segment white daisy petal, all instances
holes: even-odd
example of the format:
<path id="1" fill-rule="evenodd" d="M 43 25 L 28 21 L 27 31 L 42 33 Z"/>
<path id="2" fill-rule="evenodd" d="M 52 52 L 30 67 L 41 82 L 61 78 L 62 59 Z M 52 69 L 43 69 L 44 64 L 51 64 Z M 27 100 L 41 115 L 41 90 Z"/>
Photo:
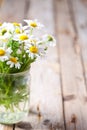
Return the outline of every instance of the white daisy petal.
<path id="1" fill-rule="evenodd" d="M 47 34 L 43 36 L 43 40 L 46 44 L 47 43 L 48 46 L 55 46 L 56 45 L 56 41 L 54 37 L 51 35 Z"/>
<path id="2" fill-rule="evenodd" d="M 17 57 L 10 57 L 8 62 L 7 60 L 7 65 L 10 65 L 10 68 L 14 68 L 13 67 L 20 69 L 21 65 L 19 62 Z"/>
<path id="3" fill-rule="evenodd" d="M 5 49 L 7 48 L 1 47 L 0 48 L 0 61 L 4 62 L 4 61 L 8 60 L 10 55 L 12 51 L 11 48 Z"/>
<path id="4" fill-rule="evenodd" d="M 38 21 L 37 19 L 33 20 L 24 20 L 28 25 L 28 26 L 32 28 L 37 28 L 39 29 L 45 26 L 43 25 L 39 22 Z M 26 25 L 26 27 L 27 27 L 27 26 Z"/>

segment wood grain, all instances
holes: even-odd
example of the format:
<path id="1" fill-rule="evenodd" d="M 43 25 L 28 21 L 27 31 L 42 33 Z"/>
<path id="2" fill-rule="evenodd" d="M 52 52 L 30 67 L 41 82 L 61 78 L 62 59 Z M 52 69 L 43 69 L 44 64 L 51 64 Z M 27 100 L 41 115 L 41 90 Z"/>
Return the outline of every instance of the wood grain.
<path id="1" fill-rule="evenodd" d="M 57 24 L 56 24 L 58 29 L 59 45 L 60 54 L 61 72 L 62 81 L 63 93 L 64 97 L 67 97 L 70 98 L 70 95 L 74 97 L 77 97 L 73 100 L 65 100 L 64 104 L 64 108 L 66 125 L 66 129 L 69 130 L 86 130 L 87 128 L 87 123 L 86 125 L 87 120 L 85 115 L 87 114 L 87 105 L 84 101 L 84 96 L 86 96 L 87 95 L 86 90 L 85 81 L 83 73 L 83 68 L 81 58 L 81 54 L 76 52 L 76 46 L 79 46 L 77 42 L 75 37 L 77 37 L 77 36 L 72 19 L 71 20 L 71 15 L 72 15 L 70 10 L 68 9 L 70 8 L 66 0 L 64 0 L 58 1 L 60 0 L 56 1 L 57 15 Z M 64 32 L 65 30 L 69 30 L 68 33 L 69 31 L 68 35 L 66 32 L 64 33 L 61 33 L 61 29 Z M 66 99 L 68 98 L 64 98 Z"/>
<path id="2" fill-rule="evenodd" d="M 3 2 L 0 9 L 0 21 L 3 22 L 7 21 L 10 22 L 14 22 L 12 21 L 18 22 L 22 22 L 23 18 L 24 18 L 24 14 L 26 2 L 26 0 L 3 0 Z"/>
<path id="3" fill-rule="evenodd" d="M 13 126 L 9 126 L 5 125 L 4 127 L 4 125 L 0 125 L 0 130 L 13 130 Z"/>
<path id="4" fill-rule="evenodd" d="M 87 35 L 86 37 L 87 29 L 87 16 L 86 18 L 87 13 L 87 1 L 85 1 L 86 3 L 83 2 L 83 1 L 77 0 L 75 1 L 71 1 L 72 5 L 72 8 L 74 15 L 75 22 L 74 20 L 75 24 L 76 22 L 76 27 L 78 34 L 78 41 L 81 47 L 82 54 L 81 52 L 82 57 L 83 71 L 84 71 L 83 74 L 85 79 L 86 87 L 87 85 Z"/>
<path id="5" fill-rule="evenodd" d="M 47 56 L 43 59 L 38 60 L 36 63 L 32 64 L 31 71 L 31 92 L 30 111 L 29 116 L 21 122 L 15 125 L 14 130 L 71 130 L 87 130 L 87 37 L 87 1 L 85 0 L 0 0 L 0 22 L 7 21 L 11 22 L 13 21 L 22 22 L 22 18 L 28 19 L 26 18 L 33 19 L 37 19 L 43 23 L 46 27 L 42 33 L 49 33 L 54 34 L 57 40 L 57 46 L 48 50 Z M 0 125 L 0 130 L 13 130 L 13 126 Z"/>
<path id="6" fill-rule="evenodd" d="M 28 119 L 32 126 L 37 129 L 51 129 L 55 127 L 55 129 L 59 129 L 63 129 L 64 122 L 63 121 L 63 115 L 62 98 L 61 91 L 60 76 L 59 71 L 58 52 L 57 47 L 53 47 L 55 48 L 50 48 L 49 50 L 46 58 L 38 61 L 32 65 L 31 74 L 32 78 L 31 76 L 31 111 L 32 111 L 38 115 L 32 116 L 29 115 L 29 119 Z M 53 12 L 53 1 L 51 0 L 43 0 L 45 1 L 39 0 L 36 3 L 36 0 L 30 0 L 30 7 L 27 18 L 31 19 L 35 19 L 36 18 L 40 21 L 45 25 L 47 29 L 46 32 L 54 34 L 55 32 L 54 26 L 55 27 Z M 18 130 L 17 128 L 16 130 Z M 61 125 L 61 128 L 60 127 Z"/>

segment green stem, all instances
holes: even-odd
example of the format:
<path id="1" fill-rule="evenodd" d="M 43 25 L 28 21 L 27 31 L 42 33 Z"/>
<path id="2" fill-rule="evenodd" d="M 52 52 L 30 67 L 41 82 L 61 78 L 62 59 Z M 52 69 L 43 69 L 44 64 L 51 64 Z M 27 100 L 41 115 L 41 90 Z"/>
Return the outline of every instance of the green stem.
<path id="1" fill-rule="evenodd" d="M 30 60 L 28 59 L 26 63 L 20 70 L 20 72 L 24 71 L 27 65 L 28 67 L 29 65 Z"/>
<path id="2" fill-rule="evenodd" d="M 31 28 L 30 30 L 30 34 L 31 36 L 33 32 L 33 28 Z"/>

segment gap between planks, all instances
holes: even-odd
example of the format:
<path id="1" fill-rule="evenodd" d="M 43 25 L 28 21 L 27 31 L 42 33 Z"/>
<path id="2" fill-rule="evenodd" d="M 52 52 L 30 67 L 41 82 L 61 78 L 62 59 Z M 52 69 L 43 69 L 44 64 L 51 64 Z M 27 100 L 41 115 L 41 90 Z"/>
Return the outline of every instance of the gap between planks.
<path id="1" fill-rule="evenodd" d="M 77 5 L 76 4 L 77 2 L 79 6 L 80 0 L 79 1 L 75 0 L 77 1 L 67 0 L 70 14 L 73 27 L 75 33 L 74 40 L 74 48 L 77 54 L 78 52 L 80 56 L 80 57 L 83 70 L 83 72 L 84 79 L 85 85 L 87 90 L 87 85 L 86 72 L 86 68 L 84 64 L 85 64 L 84 61 L 85 63 L 84 58 L 84 54 L 83 53 L 85 52 L 81 53 L 83 52 L 81 51 L 85 51 L 80 47 L 83 46 L 83 42 L 81 42 L 81 39 L 79 34 L 81 30 L 80 30 L 78 26 L 79 22 L 79 20 L 75 17 L 77 17 L 76 14 L 78 15 L 82 15 L 81 14 L 77 14 L 77 11 L 76 13 L 75 8 L 79 8 L 75 6 Z M 85 31 L 83 29 L 83 35 Z M 86 50 L 87 52 L 87 48 L 86 46 Z M 81 8 L 81 6 L 78 7 Z"/>
<path id="2" fill-rule="evenodd" d="M 60 65 L 60 78 L 61 90 L 62 102 L 63 112 L 64 126 L 65 128 L 63 129 L 66 129 L 65 118 L 64 105 L 63 99 L 64 101 L 63 92 L 63 88 L 62 75 L 61 71 L 62 67 L 61 69 L 61 63 Z M 57 34 L 58 36 L 57 23 L 57 5 L 56 7 L 57 1 L 55 0 L 53 0 L 53 3 L 54 7 L 53 5 L 54 9 L 54 13 L 55 27 L 55 33 L 56 31 L 55 35 L 57 39 L 58 42 L 58 38 Z M 59 44 L 56 45 L 58 49 L 57 48 L 58 52 L 59 58 L 59 64 L 61 60 L 60 57 L 60 51 Z"/>
<path id="3" fill-rule="evenodd" d="M 69 11 L 68 5 L 66 0 L 56 0 L 57 16 L 57 29 L 59 40 L 60 61 L 61 67 L 62 78 L 63 90 L 63 95 L 65 100 L 64 101 L 65 113 L 66 127 L 67 130 L 74 130 L 72 129 L 79 130 L 86 130 L 86 125 L 87 119 L 86 121 L 87 109 L 87 105 L 84 99 L 87 94 L 86 90 L 86 86 L 83 74 L 83 67 L 81 62 L 81 57 L 80 53 L 76 53 L 74 47 L 74 39 L 76 35 L 76 31 L 74 29 L 72 21 L 70 15 L 71 15 Z M 69 99 L 70 97 L 70 101 Z"/>

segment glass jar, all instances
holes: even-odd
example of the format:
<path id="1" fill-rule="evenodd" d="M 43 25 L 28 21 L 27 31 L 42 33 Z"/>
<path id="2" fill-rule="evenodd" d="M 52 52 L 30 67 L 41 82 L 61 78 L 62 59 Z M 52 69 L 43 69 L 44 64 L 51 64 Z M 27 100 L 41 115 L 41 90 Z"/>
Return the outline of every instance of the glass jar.
<path id="1" fill-rule="evenodd" d="M 30 76 L 29 71 L 24 71 L 26 72 L 23 72 L 11 74 L 0 73 L 0 123 L 7 124 L 12 124 L 22 121 L 22 119 L 26 116 L 27 116 L 29 110 L 29 106 L 30 92 L 30 86 L 29 88 L 30 82 Z"/>

